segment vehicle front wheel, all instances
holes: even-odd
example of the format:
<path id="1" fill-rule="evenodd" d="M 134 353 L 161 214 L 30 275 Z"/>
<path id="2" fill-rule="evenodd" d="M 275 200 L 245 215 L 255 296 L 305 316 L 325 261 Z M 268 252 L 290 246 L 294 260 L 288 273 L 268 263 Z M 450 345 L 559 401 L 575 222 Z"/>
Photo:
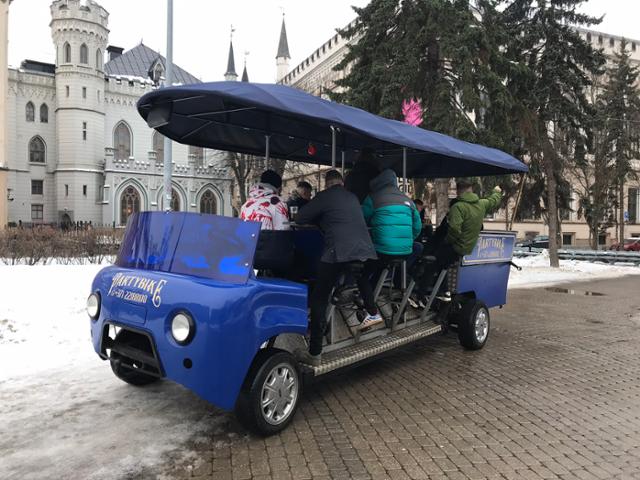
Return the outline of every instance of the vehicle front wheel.
<path id="1" fill-rule="evenodd" d="M 458 335 L 460 343 L 465 349 L 472 350 L 478 350 L 484 347 L 488 338 L 490 330 L 490 316 L 488 308 L 483 302 L 476 300 L 468 300 L 464 302 L 460 311 L 457 315 L 458 331 Z"/>
<path id="2" fill-rule="evenodd" d="M 110 362 L 113 373 L 121 380 L 129 384 L 136 386 L 143 386 L 159 381 L 158 377 L 150 375 L 138 370 L 139 366 L 136 361 L 122 356 L 116 352 L 111 351 Z M 116 342 L 125 344 L 138 349 L 144 349 L 145 347 L 140 338 L 122 329 L 116 336 Z"/>
<path id="3" fill-rule="evenodd" d="M 301 379 L 295 358 L 289 353 L 282 350 L 269 348 L 260 351 L 254 360 L 238 398 L 236 405 L 236 415 L 241 424 L 250 430 L 264 436 L 272 435 L 285 429 L 292 420 L 297 409 L 302 390 Z"/>

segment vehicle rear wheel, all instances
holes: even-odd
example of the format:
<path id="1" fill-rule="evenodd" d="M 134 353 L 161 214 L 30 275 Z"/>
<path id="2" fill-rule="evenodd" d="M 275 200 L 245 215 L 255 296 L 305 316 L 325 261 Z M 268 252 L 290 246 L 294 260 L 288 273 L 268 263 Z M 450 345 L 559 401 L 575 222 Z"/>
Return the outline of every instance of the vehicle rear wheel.
<path id="1" fill-rule="evenodd" d="M 116 352 L 112 351 L 110 357 L 110 362 L 113 373 L 121 380 L 129 384 L 136 386 L 144 386 L 156 382 L 160 378 L 138 371 L 139 366 L 136 361 L 122 356 Z M 125 330 L 121 330 L 116 336 L 116 342 L 125 344 L 134 348 L 141 349 L 145 349 L 145 345 L 141 341 L 140 337 L 136 336 Z"/>
<path id="2" fill-rule="evenodd" d="M 236 405 L 236 415 L 241 424 L 250 430 L 264 436 L 272 435 L 285 429 L 292 420 L 297 409 L 302 390 L 301 379 L 295 358 L 289 353 L 282 350 L 270 348 L 259 352 L 254 361 L 239 395 Z"/>
<path id="3" fill-rule="evenodd" d="M 463 302 L 461 310 L 457 313 L 458 335 L 460 343 L 465 349 L 476 350 L 483 348 L 487 341 L 490 330 L 490 317 L 489 310 L 483 302 L 473 299 Z"/>

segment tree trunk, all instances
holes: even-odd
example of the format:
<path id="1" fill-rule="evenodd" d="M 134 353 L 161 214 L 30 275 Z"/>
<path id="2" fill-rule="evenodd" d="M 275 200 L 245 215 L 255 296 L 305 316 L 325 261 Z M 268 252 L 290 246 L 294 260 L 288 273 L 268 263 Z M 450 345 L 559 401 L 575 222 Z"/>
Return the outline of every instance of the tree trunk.
<path id="1" fill-rule="evenodd" d="M 596 225 L 595 227 L 589 224 L 590 240 L 590 245 L 592 249 L 597 251 L 598 249 L 598 229 Z"/>
<path id="2" fill-rule="evenodd" d="M 435 181 L 436 201 L 436 225 L 439 225 L 444 218 L 447 214 L 449 209 L 449 200 L 448 196 L 449 190 L 449 179 L 438 179 Z"/>
<path id="3" fill-rule="evenodd" d="M 625 221 L 624 214 L 625 210 L 624 205 L 624 187 L 625 183 L 624 182 L 624 178 L 621 178 L 619 188 L 619 223 L 618 242 L 620 243 L 624 242 L 625 226 Z"/>
<path id="4" fill-rule="evenodd" d="M 558 219 L 557 196 L 556 180 L 554 172 L 553 159 L 551 152 L 545 152 L 544 164 L 547 183 L 547 218 L 549 230 L 549 248 L 550 266 L 554 268 L 559 268 L 558 245 L 557 237 L 558 231 Z"/>

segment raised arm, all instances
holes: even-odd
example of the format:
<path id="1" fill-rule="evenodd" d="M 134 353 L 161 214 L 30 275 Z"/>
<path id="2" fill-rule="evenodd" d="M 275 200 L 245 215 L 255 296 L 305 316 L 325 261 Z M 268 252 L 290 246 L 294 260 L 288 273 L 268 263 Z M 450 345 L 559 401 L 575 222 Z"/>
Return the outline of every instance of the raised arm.
<path id="1" fill-rule="evenodd" d="M 502 191 L 500 187 L 496 186 L 494 190 L 490 196 L 484 199 L 479 200 L 484 207 L 486 213 L 491 213 L 499 206 L 502 199 Z"/>

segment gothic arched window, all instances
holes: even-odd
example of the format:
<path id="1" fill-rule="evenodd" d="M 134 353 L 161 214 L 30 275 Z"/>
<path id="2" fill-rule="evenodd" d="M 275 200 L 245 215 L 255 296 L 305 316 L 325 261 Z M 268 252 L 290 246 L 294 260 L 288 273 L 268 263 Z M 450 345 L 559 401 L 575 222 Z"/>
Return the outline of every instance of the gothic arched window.
<path id="1" fill-rule="evenodd" d="M 126 225 L 127 221 L 131 215 L 140 211 L 140 195 L 135 187 L 129 186 L 122 192 L 120 200 L 120 225 Z"/>
<path id="2" fill-rule="evenodd" d="M 202 165 L 204 161 L 204 148 L 195 146 L 189 146 L 189 153 L 188 151 L 189 156 L 193 155 L 196 165 Z"/>
<path id="3" fill-rule="evenodd" d="M 47 105 L 44 102 L 40 107 L 40 122 L 43 123 L 48 123 L 49 110 Z"/>
<path id="4" fill-rule="evenodd" d="M 26 104 L 25 110 L 26 120 L 28 122 L 34 122 L 35 120 L 35 108 L 34 104 L 30 101 Z"/>
<path id="5" fill-rule="evenodd" d="M 35 163 L 45 163 L 46 159 L 46 151 L 45 144 L 41 137 L 35 136 L 30 140 L 29 145 L 29 161 Z"/>
<path id="6" fill-rule="evenodd" d="M 164 162 L 164 136 L 158 132 L 156 130 L 153 135 L 153 149 L 156 154 L 156 158 L 158 162 Z"/>
<path id="7" fill-rule="evenodd" d="M 69 43 L 65 43 L 63 47 L 63 53 L 64 63 L 71 63 L 71 47 Z"/>
<path id="8" fill-rule="evenodd" d="M 201 195 L 200 201 L 200 213 L 211 214 L 217 214 L 217 204 L 215 195 L 212 190 L 208 189 Z"/>
<path id="9" fill-rule="evenodd" d="M 101 70 L 103 66 L 103 55 L 100 49 L 99 48 L 96 52 L 95 68 L 99 70 Z"/>
<path id="10" fill-rule="evenodd" d="M 172 189 L 171 196 L 171 210 L 177 212 L 181 210 L 180 199 L 180 198 L 178 194 L 175 189 Z"/>
<path id="11" fill-rule="evenodd" d="M 131 132 L 127 124 L 123 121 L 119 122 L 114 130 L 114 157 L 118 160 L 127 160 L 131 155 L 131 151 L 132 137 Z"/>
<path id="12" fill-rule="evenodd" d="M 87 45 L 83 43 L 80 48 L 80 63 L 83 64 L 88 64 L 88 49 Z"/>

